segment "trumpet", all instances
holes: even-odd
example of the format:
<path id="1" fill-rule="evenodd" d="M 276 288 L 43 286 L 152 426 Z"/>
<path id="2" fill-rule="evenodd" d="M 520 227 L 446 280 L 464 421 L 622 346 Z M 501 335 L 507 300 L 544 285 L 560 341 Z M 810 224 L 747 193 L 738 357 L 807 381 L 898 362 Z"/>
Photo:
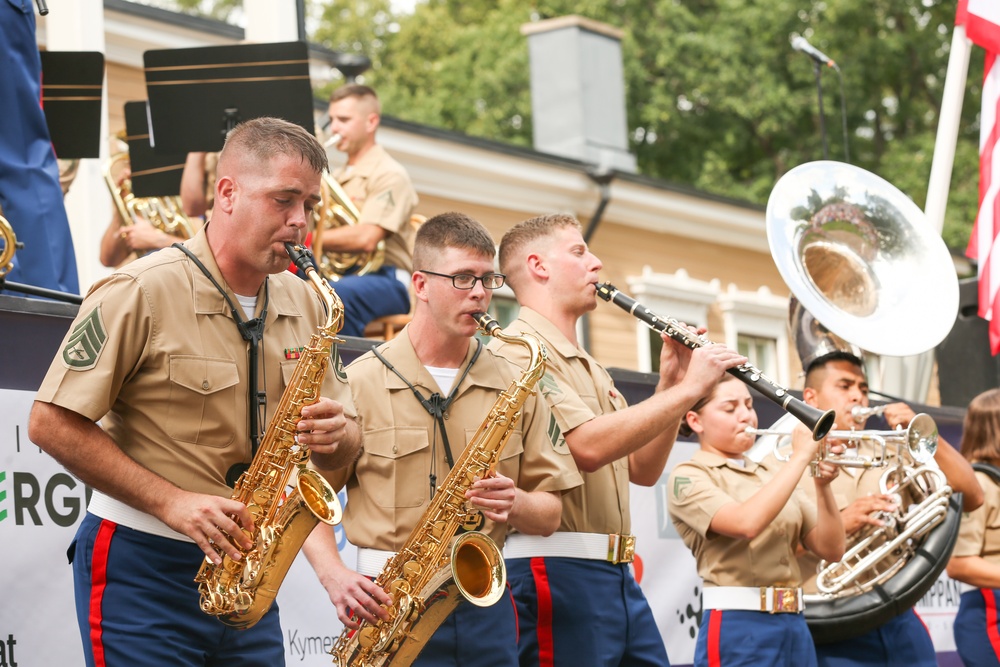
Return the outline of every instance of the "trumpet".
<path id="1" fill-rule="evenodd" d="M 858 454 L 836 454 L 830 451 L 830 443 L 828 442 L 809 466 L 814 477 L 819 463 L 826 462 L 843 467 L 862 468 L 882 468 L 888 466 L 890 461 L 887 451 L 888 444 L 893 443 L 906 446 L 907 451 L 912 460 L 919 464 L 925 464 L 933 457 L 936 451 L 938 438 L 938 429 L 933 419 L 925 413 L 920 413 L 913 418 L 906 429 L 884 430 L 831 430 L 826 434 L 827 441 L 840 441 L 846 442 L 851 449 L 856 449 L 859 444 L 865 442 L 875 443 L 877 454 L 869 457 Z M 780 448 L 784 438 L 790 437 L 790 433 L 779 431 L 747 427 L 746 433 L 753 436 L 768 435 L 776 436 L 773 452 L 775 459 L 786 463 L 791 456 L 783 454 Z"/>
<path id="2" fill-rule="evenodd" d="M 835 414 L 834 410 L 822 411 L 793 396 L 784 388 L 773 381 L 751 364 L 744 364 L 739 367 L 728 369 L 729 373 L 753 388 L 798 419 L 810 429 L 815 440 L 819 440 L 826 436 L 834 424 Z M 655 332 L 664 333 L 674 340 L 693 350 L 712 344 L 705 337 L 696 335 L 679 323 L 676 319 L 660 317 L 650 311 L 635 300 L 621 292 L 609 282 L 596 285 L 596 295 L 604 300 L 613 303 L 637 318 Z"/>
<path id="3" fill-rule="evenodd" d="M 851 410 L 851 418 L 858 424 L 863 424 L 869 418 L 873 416 L 881 416 L 884 412 L 887 405 L 873 406 L 867 406 L 856 405 Z"/>

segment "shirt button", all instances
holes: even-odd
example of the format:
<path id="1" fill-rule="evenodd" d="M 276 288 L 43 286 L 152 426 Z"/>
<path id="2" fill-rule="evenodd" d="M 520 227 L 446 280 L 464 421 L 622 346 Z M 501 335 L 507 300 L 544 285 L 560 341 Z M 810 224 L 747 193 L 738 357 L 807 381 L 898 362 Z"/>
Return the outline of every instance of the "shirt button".
<path id="1" fill-rule="evenodd" d="M 392 448 L 392 452 L 394 453 L 398 453 L 398 446 L 394 445 Z"/>
<path id="2" fill-rule="evenodd" d="M 448 420 L 450 415 L 449 414 L 448 412 L 445 412 L 443 416 L 444 421 L 445 420 Z"/>
<path id="3" fill-rule="evenodd" d="M 207 379 L 203 381 L 202 385 L 203 389 L 207 390 L 208 389 L 210 388 L 210 384 L 208 380 Z"/>
<path id="4" fill-rule="evenodd" d="M 782 528 L 780 528 L 776 531 L 778 535 L 783 536 L 785 535 L 785 530 Z"/>
<path id="5" fill-rule="evenodd" d="M 783 565 L 788 565 L 789 563 L 789 561 L 787 557 L 782 557 L 781 559 L 780 557 L 779 563 Z"/>

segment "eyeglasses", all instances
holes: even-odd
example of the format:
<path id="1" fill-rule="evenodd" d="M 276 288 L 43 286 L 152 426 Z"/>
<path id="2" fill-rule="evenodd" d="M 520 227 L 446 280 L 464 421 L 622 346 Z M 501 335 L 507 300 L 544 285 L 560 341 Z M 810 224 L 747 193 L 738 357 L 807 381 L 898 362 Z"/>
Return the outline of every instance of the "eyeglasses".
<path id="1" fill-rule="evenodd" d="M 446 274 L 425 270 L 418 270 L 422 273 L 441 277 L 450 278 L 454 287 L 460 290 L 472 290 L 475 286 L 476 282 L 481 281 L 485 289 L 494 290 L 503 286 L 506 278 L 505 274 L 499 273 L 488 273 L 481 276 L 466 273 L 452 274 Z"/>

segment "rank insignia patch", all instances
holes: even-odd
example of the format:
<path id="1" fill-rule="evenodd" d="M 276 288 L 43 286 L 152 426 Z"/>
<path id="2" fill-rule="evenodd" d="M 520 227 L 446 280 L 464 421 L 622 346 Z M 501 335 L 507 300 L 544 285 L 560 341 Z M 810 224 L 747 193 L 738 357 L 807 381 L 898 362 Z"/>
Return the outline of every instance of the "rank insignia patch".
<path id="1" fill-rule="evenodd" d="M 88 370 L 95 366 L 107 340 L 107 333 L 103 321 L 100 304 L 91 313 L 74 327 L 62 352 L 62 358 L 65 365 L 69 368 L 75 370 Z"/>

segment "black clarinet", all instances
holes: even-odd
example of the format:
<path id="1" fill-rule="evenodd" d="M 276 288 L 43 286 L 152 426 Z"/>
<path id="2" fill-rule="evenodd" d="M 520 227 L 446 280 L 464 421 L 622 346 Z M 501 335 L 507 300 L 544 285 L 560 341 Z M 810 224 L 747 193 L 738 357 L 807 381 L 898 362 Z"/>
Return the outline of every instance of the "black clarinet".
<path id="1" fill-rule="evenodd" d="M 788 391 L 763 374 L 759 369 L 748 363 L 727 370 L 728 372 L 776 404 L 810 428 L 815 440 L 823 439 L 832 428 L 835 420 L 835 411 L 829 410 L 824 412 L 791 395 Z M 636 300 L 622 293 L 610 283 L 597 284 L 597 295 L 606 301 L 613 303 L 628 312 L 658 333 L 664 333 L 672 339 L 693 350 L 712 343 L 705 338 L 695 334 L 675 319 L 660 317 L 643 306 Z"/>

